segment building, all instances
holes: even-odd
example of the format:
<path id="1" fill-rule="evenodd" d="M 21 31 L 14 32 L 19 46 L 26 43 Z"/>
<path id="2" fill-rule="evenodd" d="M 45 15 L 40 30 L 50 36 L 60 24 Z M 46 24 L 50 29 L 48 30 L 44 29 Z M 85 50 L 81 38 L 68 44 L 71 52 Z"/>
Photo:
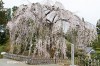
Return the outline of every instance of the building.
<path id="1" fill-rule="evenodd" d="M 88 58 L 91 59 L 91 53 L 95 53 L 95 50 L 91 47 L 86 47 L 85 49 L 85 53 Z"/>

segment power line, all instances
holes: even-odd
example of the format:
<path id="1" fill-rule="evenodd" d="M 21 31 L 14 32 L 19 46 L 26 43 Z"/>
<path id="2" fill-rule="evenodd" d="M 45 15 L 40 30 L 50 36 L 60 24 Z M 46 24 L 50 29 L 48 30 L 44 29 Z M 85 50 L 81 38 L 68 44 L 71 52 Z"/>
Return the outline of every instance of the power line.
<path id="1" fill-rule="evenodd" d="M 28 0 L 26 0 L 30 3 L 32 3 Z"/>
<path id="2" fill-rule="evenodd" d="M 28 0 L 23 0 L 23 1 L 21 0 L 21 3 L 22 1 L 24 5 L 24 1 L 25 1 L 29 3 L 33 3 Z"/>

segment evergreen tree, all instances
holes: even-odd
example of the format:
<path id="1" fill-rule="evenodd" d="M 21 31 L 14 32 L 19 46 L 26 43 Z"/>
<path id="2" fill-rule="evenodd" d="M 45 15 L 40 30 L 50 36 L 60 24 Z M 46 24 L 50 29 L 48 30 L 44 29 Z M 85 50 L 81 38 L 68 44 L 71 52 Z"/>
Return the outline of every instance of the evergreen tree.
<path id="1" fill-rule="evenodd" d="M 0 0 L 0 25 L 2 25 L 6 24 L 7 20 L 6 19 L 6 11 L 3 10 L 3 4 L 4 4 L 2 0 Z"/>
<path id="2" fill-rule="evenodd" d="M 96 24 L 97 30 L 97 32 L 100 36 L 100 18 L 97 22 L 97 26 Z"/>
<path id="3" fill-rule="evenodd" d="M 3 9 L 3 4 L 4 4 L 2 0 L 0 0 L 0 10 Z"/>
<path id="4" fill-rule="evenodd" d="M 15 6 L 12 8 L 13 14 L 14 17 L 14 14 L 18 8 L 19 7 Z"/>
<path id="5" fill-rule="evenodd" d="M 7 17 L 7 21 L 10 21 L 11 19 L 11 9 L 10 8 L 6 10 L 8 11 L 7 12 L 6 17 Z"/>
<path id="6" fill-rule="evenodd" d="M 9 13 L 10 15 L 10 10 L 5 10 L 7 9 L 3 8 L 3 4 L 4 4 L 2 0 L 0 0 L 0 44 L 4 44 L 5 43 L 7 38 L 6 37 L 6 27 L 7 21 L 11 18 L 8 18 Z"/>
<path id="7" fill-rule="evenodd" d="M 97 26 L 97 32 L 98 36 L 96 40 L 94 41 L 93 41 L 92 45 L 93 43 L 93 48 L 96 49 L 96 48 L 100 48 L 100 18 L 97 22 L 96 28 Z"/>

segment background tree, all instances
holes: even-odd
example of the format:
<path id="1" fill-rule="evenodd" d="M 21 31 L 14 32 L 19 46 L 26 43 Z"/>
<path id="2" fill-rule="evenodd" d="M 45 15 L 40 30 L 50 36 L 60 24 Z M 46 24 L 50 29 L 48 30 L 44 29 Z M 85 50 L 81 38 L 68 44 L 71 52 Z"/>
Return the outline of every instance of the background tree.
<path id="1" fill-rule="evenodd" d="M 3 3 L 4 4 L 2 0 L 0 0 L 0 11 L 3 7 Z"/>
<path id="2" fill-rule="evenodd" d="M 99 48 L 100 48 L 100 18 L 97 22 L 97 25 L 96 25 L 98 37 L 97 38 L 93 43 L 93 47 L 94 49 Z"/>
<path id="3" fill-rule="evenodd" d="M 92 42 L 92 46 L 96 52 L 95 54 L 92 54 L 92 58 L 100 59 L 100 18 L 97 22 L 96 26 L 97 30 L 97 32 L 98 36 L 96 40 Z"/>
<path id="4" fill-rule="evenodd" d="M 14 14 L 18 8 L 19 7 L 15 6 L 12 8 L 13 14 L 14 17 Z"/>
<path id="5" fill-rule="evenodd" d="M 9 43 L 10 45 L 9 40 L 9 35 L 6 30 L 6 26 L 7 22 L 11 19 L 10 16 L 10 12 L 11 14 L 10 9 L 8 9 L 4 8 L 3 4 L 4 4 L 2 0 L 0 0 L 0 54 L 1 52 L 5 52 L 9 51 Z M 2 57 L 1 53 L 0 55 L 0 59 Z"/>
<path id="6" fill-rule="evenodd" d="M 9 21 L 11 20 L 11 9 L 10 8 L 8 9 L 7 10 L 6 16 L 8 22 Z"/>

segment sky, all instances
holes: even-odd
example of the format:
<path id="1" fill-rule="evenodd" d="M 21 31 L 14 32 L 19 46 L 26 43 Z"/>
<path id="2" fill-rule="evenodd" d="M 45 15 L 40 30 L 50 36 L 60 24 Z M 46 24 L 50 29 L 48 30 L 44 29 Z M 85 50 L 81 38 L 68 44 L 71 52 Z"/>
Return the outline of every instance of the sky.
<path id="1" fill-rule="evenodd" d="M 82 17 L 86 20 L 85 21 L 92 23 L 94 25 L 96 25 L 97 21 L 100 17 L 100 0 L 51 0 L 54 1 L 58 1 L 62 3 L 66 10 L 68 10 L 79 16 L 81 19 Z M 31 3 L 35 2 L 33 3 L 38 2 L 45 2 L 42 0 L 3 0 L 5 4 L 4 5 L 5 8 L 10 8 L 14 6 L 18 6 L 22 4 L 27 4 Z"/>

